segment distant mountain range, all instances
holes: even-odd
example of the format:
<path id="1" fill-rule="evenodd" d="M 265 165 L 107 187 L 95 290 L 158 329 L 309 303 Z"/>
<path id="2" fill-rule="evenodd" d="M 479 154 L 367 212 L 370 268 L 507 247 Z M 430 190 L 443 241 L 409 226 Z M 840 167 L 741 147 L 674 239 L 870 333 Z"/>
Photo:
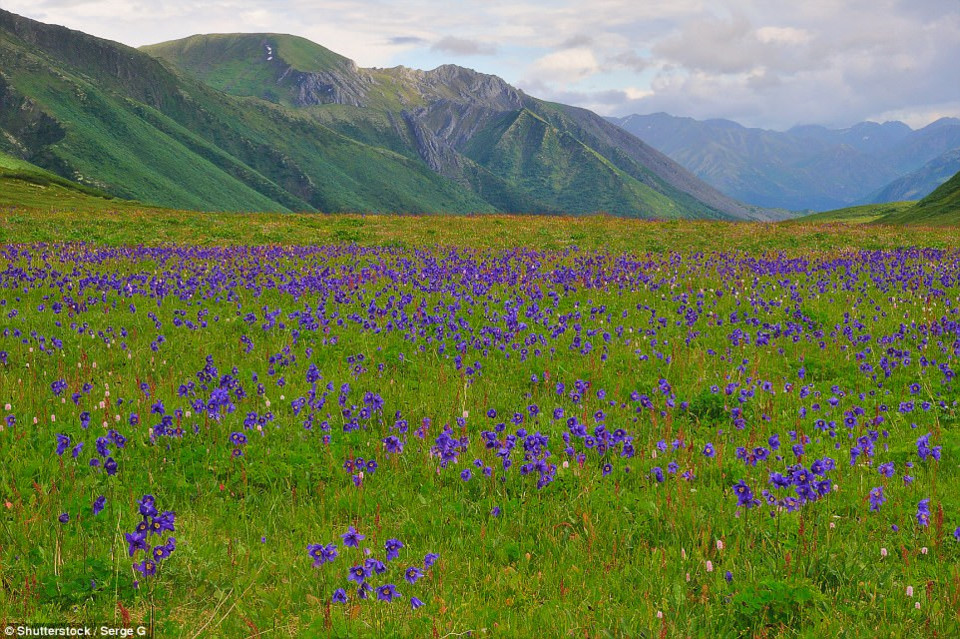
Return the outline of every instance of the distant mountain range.
<path id="1" fill-rule="evenodd" d="M 802 210 L 823 211 L 862 203 L 894 201 L 898 199 L 919 199 L 930 193 L 958 170 L 957 152 L 960 147 L 960 119 L 943 118 L 919 130 L 913 130 L 903 122 L 861 123 L 846 129 L 834 130 L 819 126 L 799 126 L 783 132 L 744 127 L 729 120 L 697 120 L 658 113 L 608 119 L 678 162 L 703 180 L 732 197 L 758 206 Z"/>
<path id="2" fill-rule="evenodd" d="M 656 218 L 773 219 L 785 213 L 740 203 L 708 185 L 652 147 L 590 111 L 531 98 L 496 77 L 449 64 L 430 71 L 358 68 L 353 62 L 303 38 L 273 34 L 207 35 L 136 49 L 60 27 L 43 24 L 0 10 L 0 152 L 110 195 L 169 207 L 216 210 L 484 213 L 490 212 L 583 214 L 603 211 L 618 216 Z"/>

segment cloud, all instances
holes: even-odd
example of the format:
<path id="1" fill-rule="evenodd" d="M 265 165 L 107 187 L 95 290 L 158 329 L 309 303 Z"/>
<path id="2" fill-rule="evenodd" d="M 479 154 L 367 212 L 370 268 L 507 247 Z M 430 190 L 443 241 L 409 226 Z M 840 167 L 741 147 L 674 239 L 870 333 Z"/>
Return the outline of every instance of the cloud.
<path id="1" fill-rule="evenodd" d="M 675 0 L 665 3 L 630 0 L 514 0 L 510 3 L 464 0 L 452 4 L 429 0 L 150 0 L 2 0 L 5 9 L 136 46 L 206 32 L 281 32 L 304 36 L 356 61 L 361 67 L 403 65 L 428 69 L 472 55 L 471 64 L 483 72 L 497 74 L 537 96 L 595 109 L 610 115 L 664 111 L 697 118 L 726 117 L 750 126 L 785 128 L 798 122 L 843 126 L 885 114 L 901 114 L 915 124 L 935 115 L 960 115 L 956 62 L 960 57 L 960 8 L 955 0 L 814 0 L 788 3 L 765 0 Z"/>
<path id="2" fill-rule="evenodd" d="M 469 39 L 452 36 L 446 36 L 436 42 L 431 46 L 431 50 L 461 56 L 474 56 L 478 55 L 487 56 L 491 56 L 497 54 L 497 47 L 492 45 Z"/>
<path id="3" fill-rule="evenodd" d="M 563 49 L 541 57 L 533 62 L 530 69 L 532 76 L 543 81 L 549 81 L 561 84 L 567 84 L 587 77 L 600 70 L 600 66 L 591 49 L 584 47 Z"/>
<path id="4" fill-rule="evenodd" d="M 387 42 L 392 45 L 398 45 L 402 46 L 413 45 L 423 45 L 429 42 L 425 39 L 417 36 L 395 36 L 387 39 Z"/>

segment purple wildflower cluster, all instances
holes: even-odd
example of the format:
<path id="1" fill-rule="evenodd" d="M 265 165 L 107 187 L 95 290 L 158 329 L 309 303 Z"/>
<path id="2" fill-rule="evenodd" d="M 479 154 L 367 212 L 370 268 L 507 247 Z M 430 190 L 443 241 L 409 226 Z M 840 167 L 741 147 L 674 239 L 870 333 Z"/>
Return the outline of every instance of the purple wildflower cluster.
<path id="1" fill-rule="evenodd" d="M 405 546 L 400 540 L 392 538 L 384 542 L 384 561 L 374 557 L 371 548 L 361 548 L 361 542 L 367 537 L 351 526 L 341 537 L 345 548 L 354 548 L 364 559 L 348 568 L 346 580 L 354 582 L 355 596 L 360 600 L 374 599 L 388 603 L 403 597 L 396 584 L 391 581 L 388 574 L 392 567 L 402 571 L 404 580 L 412 586 L 429 573 L 439 556 L 433 553 L 426 554 L 421 565 L 404 567 L 391 563 L 400 558 L 400 552 Z M 327 563 L 332 563 L 340 556 L 334 543 L 327 544 L 309 544 L 306 550 L 313 560 L 313 567 L 318 568 Z M 337 587 L 330 598 L 333 603 L 343 604 L 351 600 L 345 587 Z M 424 602 L 415 596 L 410 596 L 410 608 L 415 610 L 423 606 Z M 384 582 L 377 586 L 376 581 Z"/>
<path id="2" fill-rule="evenodd" d="M 133 564 L 133 568 L 145 577 L 151 577 L 155 575 L 160 564 L 176 550 L 176 539 L 170 535 L 164 540 L 160 538 L 166 533 L 175 533 L 175 514 L 171 511 L 159 512 L 156 507 L 154 495 L 146 494 L 138 502 L 138 508 L 141 519 L 134 531 L 125 535 L 128 546 L 128 555 L 135 559 L 142 552 L 142 560 Z"/>

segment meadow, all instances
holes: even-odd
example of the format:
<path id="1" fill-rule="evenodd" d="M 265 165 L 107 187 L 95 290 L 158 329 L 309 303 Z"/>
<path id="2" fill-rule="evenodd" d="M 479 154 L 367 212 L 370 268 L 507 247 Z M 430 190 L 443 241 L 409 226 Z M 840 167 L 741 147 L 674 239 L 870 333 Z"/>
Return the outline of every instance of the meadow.
<path id="1" fill-rule="evenodd" d="M 775 225 L 627 221 L 610 218 L 398 217 L 205 214 L 147 209 L 46 211 L 8 207 L 0 216 L 0 622 L 61 621 L 150 625 L 156 637 L 739 637 L 957 636 L 960 632 L 960 395 L 956 373 L 960 344 L 960 258 L 955 235 L 936 229 L 788 223 Z"/>

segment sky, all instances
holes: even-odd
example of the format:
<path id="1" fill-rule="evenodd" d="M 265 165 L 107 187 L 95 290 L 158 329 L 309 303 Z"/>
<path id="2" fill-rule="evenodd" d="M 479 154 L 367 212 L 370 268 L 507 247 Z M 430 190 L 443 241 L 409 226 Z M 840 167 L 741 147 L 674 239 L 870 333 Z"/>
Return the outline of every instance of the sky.
<path id="1" fill-rule="evenodd" d="M 747 126 L 783 130 L 798 124 L 819 124 L 839 129 L 861 121 L 901 120 L 917 129 L 943 116 L 960 117 L 960 0 L 723 0 L 719 2 L 623 0 L 548 1 L 544 0 L 214 0 L 0 0 L 0 8 L 45 22 L 59 24 L 136 47 L 200 33 L 265 32 L 301 35 L 356 61 L 362 67 L 406 66 L 428 70 L 449 62 L 499 76 L 533 96 L 588 108 L 607 116 L 662 112 L 699 119 L 728 118 Z"/>

